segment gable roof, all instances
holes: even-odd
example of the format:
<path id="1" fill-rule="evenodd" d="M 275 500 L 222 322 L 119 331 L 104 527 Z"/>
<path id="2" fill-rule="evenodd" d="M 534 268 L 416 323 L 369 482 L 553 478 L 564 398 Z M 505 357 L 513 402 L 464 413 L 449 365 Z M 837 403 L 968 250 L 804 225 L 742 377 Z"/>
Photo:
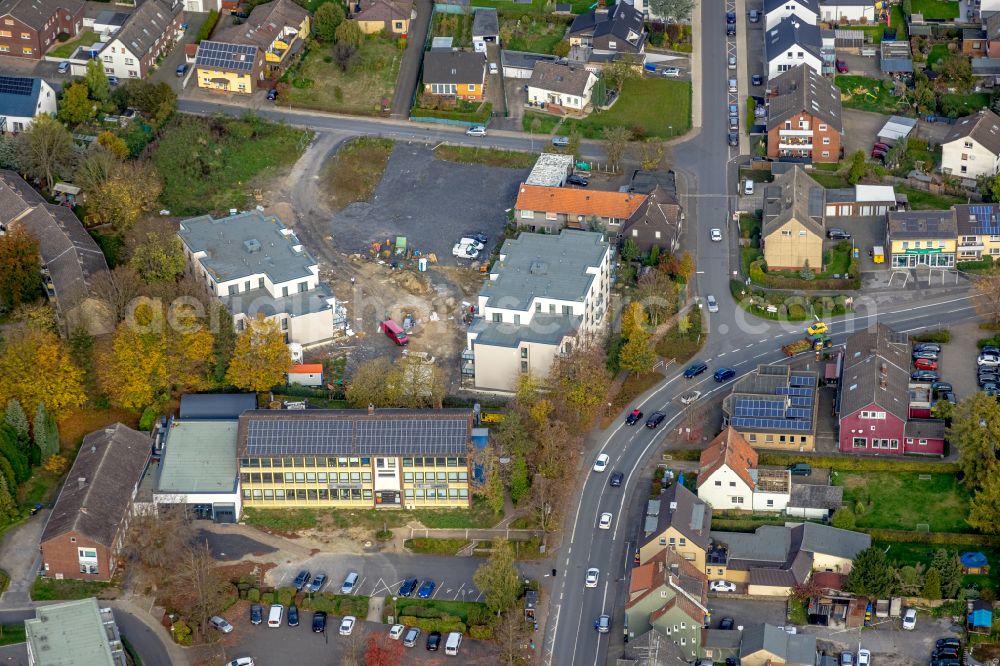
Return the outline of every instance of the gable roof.
<path id="1" fill-rule="evenodd" d="M 696 622 L 701 624 L 708 612 L 707 603 L 707 591 L 708 583 L 706 575 L 677 552 L 666 548 L 651 558 L 649 562 L 633 570 L 633 575 L 630 582 L 626 609 L 633 608 L 647 598 L 670 598 L 660 607 L 650 613 L 650 622 L 677 606 Z"/>
<path id="2" fill-rule="evenodd" d="M 589 83 L 594 76 L 591 72 L 581 67 L 575 68 L 561 63 L 540 61 L 535 64 L 532 74 L 528 83 L 529 86 L 559 93 L 584 97 Z"/>
<path id="3" fill-rule="evenodd" d="M 876 325 L 853 334 L 846 340 L 840 389 L 840 414 L 842 418 L 874 403 L 903 421 L 907 420 L 909 393 L 909 372 L 910 358 L 906 335 L 897 334 L 884 324 Z"/>
<path id="4" fill-rule="evenodd" d="M 297 29 L 309 15 L 308 11 L 291 0 L 274 0 L 255 6 L 243 24 L 228 23 L 213 36 L 215 41 L 222 41 L 237 44 L 253 45 L 265 51 L 286 27 Z"/>
<path id="5" fill-rule="evenodd" d="M 83 0 L 0 0 L 0 16 L 9 15 L 39 31 L 43 30 L 46 23 L 59 9 L 63 9 L 73 16 L 84 8 Z"/>
<path id="6" fill-rule="evenodd" d="M 158 39 L 164 38 L 168 28 L 183 8 L 183 4 L 174 0 L 146 0 L 139 5 L 109 42 L 107 48 L 117 40 L 123 45 L 135 56 L 140 59 L 152 51 Z"/>
<path id="7" fill-rule="evenodd" d="M 1000 12 L 995 12 L 986 18 L 984 25 L 984 30 L 987 34 L 987 38 L 992 41 L 1000 39 Z"/>
<path id="8" fill-rule="evenodd" d="M 33 77 L 5 76 L 0 76 L 0 116 L 29 118 L 33 118 L 37 114 L 39 96 L 42 90 L 42 79 Z"/>
<path id="9" fill-rule="evenodd" d="M 49 271 L 60 309 L 65 313 L 77 306 L 90 295 L 90 288 L 93 278 L 108 271 L 107 263 L 101 250 L 71 209 L 46 202 L 15 172 L 0 169 L 0 223 L 12 229 L 21 228 L 38 240 L 41 259 Z"/>
<path id="10" fill-rule="evenodd" d="M 765 0 L 764 5 L 764 10 L 765 14 L 769 14 L 774 11 L 782 9 L 788 4 L 786 0 Z M 797 4 L 811 11 L 816 14 L 820 12 L 818 0 L 794 0 Z"/>
<path id="11" fill-rule="evenodd" d="M 734 428 L 727 427 L 713 439 L 711 443 L 702 451 L 700 458 L 697 488 L 701 487 L 703 483 L 708 481 L 709 477 L 724 466 L 728 466 L 745 482 L 750 489 L 754 489 L 755 483 L 749 470 L 756 469 L 758 462 L 758 454 Z"/>
<path id="12" fill-rule="evenodd" d="M 741 660 L 762 651 L 774 655 L 782 663 L 788 666 L 814 666 L 817 654 L 816 647 L 816 635 L 803 633 L 792 635 L 785 632 L 783 628 L 767 624 L 750 624 L 744 628 L 740 650 Z"/>
<path id="13" fill-rule="evenodd" d="M 843 487 L 801 483 L 796 483 L 791 485 L 788 507 L 833 510 L 839 509 L 843 502 Z"/>
<path id="14" fill-rule="evenodd" d="M 641 542 L 643 546 L 658 538 L 663 532 L 672 527 L 692 543 L 702 549 L 707 549 L 710 543 L 711 507 L 699 499 L 689 490 L 681 484 L 674 482 L 661 496 L 661 508 L 658 513 L 655 530 L 646 534 Z"/>
<path id="15" fill-rule="evenodd" d="M 196 58 L 196 67 L 203 67 L 214 70 L 230 71 L 244 74 L 253 72 L 258 60 L 258 47 L 254 45 L 212 40 L 203 40 L 198 46 Z"/>
<path id="16" fill-rule="evenodd" d="M 112 546 L 136 486 L 141 478 L 150 455 L 152 441 L 147 434 L 133 430 L 121 423 L 116 423 L 103 429 L 92 432 L 86 436 L 47 521 L 41 539 L 43 543 L 73 530 L 107 547 Z"/>
<path id="17" fill-rule="evenodd" d="M 967 137 L 977 142 L 995 155 L 1000 154 L 1000 116 L 987 109 L 972 115 L 961 118 L 957 121 L 942 143 L 947 144 Z"/>
<path id="18" fill-rule="evenodd" d="M 853 560 L 860 552 L 871 546 L 871 536 L 867 534 L 838 528 L 818 523 L 806 522 L 792 527 L 793 539 L 797 540 L 801 551 Z"/>
<path id="19" fill-rule="evenodd" d="M 617 38 L 630 45 L 637 51 L 641 50 L 646 38 L 646 34 L 644 30 L 642 13 L 637 10 L 630 4 L 620 1 L 609 10 L 603 9 L 596 9 L 577 16 L 570 26 L 568 35 L 591 35 L 595 38 L 607 36 Z"/>
<path id="20" fill-rule="evenodd" d="M 820 58 L 821 38 L 820 31 L 818 27 L 793 14 L 787 17 L 782 18 L 780 22 L 765 33 L 765 51 L 767 63 L 783 55 L 793 47 L 797 46 L 816 57 Z"/>
<path id="21" fill-rule="evenodd" d="M 914 239 L 918 240 L 929 239 L 939 239 L 946 240 L 955 238 L 957 231 L 957 215 L 955 209 L 923 211 L 897 211 L 888 213 L 887 225 L 890 239 L 895 240 Z"/>
<path id="22" fill-rule="evenodd" d="M 1000 235 L 1000 203 L 981 203 L 979 204 L 960 204 L 954 206 L 956 217 L 956 227 L 958 235 Z M 999 11 L 996 15 L 1000 16 Z"/>
<path id="23" fill-rule="evenodd" d="M 323 369 L 323 363 L 314 363 L 306 364 L 302 364 L 295 364 L 291 366 L 287 372 L 290 374 L 322 373 Z"/>
<path id="24" fill-rule="evenodd" d="M 841 95 L 839 89 L 831 81 L 806 65 L 798 65 L 793 68 L 780 74 L 768 82 L 768 108 L 767 127 L 769 131 L 791 118 L 804 111 L 826 123 L 838 132 L 843 132 Z"/>
<path id="25" fill-rule="evenodd" d="M 573 223 L 585 223 L 587 218 L 591 216 L 613 218 L 624 220 L 630 219 L 647 199 L 646 195 L 625 192 L 593 191 L 571 188 L 556 188 L 521 184 L 515 205 L 515 209 L 552 213 L 562 213 L 571 217 Z"/>
<path id="26" fill-rule="evenodd" d="M 775 177 L 773 182 L 764 186 L 762 237 L 766 238 L 783 227 L 794 218 L 814 234 L 820 237 L 824 236 L 825 189 L 809 176 L 801 166 L 797 165 L 793 169 Z"/>
<path id="27" fill-rule="evenodd" d="M 485 59 L 481 54 L 470 51 L 430 51 L 423 54 L 423 83 L 428 84 L 466 84 L 471 83 L 482 84 L 485 74 Z"/>
<path id="28" fill-rule="evenodd" d="M 356 3 L 352 18 L 359 21 L 386 22 L 397 20 L 409 20 L 412 12 L 412 2 L 406 2 L 402 0 L 364 0 Z"/>

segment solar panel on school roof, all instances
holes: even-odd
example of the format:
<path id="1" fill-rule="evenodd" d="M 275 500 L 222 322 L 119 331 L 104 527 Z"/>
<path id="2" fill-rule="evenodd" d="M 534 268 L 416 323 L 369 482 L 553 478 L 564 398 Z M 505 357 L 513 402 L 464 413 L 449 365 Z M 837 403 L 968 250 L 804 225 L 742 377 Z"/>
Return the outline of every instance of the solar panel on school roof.
<path id="1" fill-rule="evenodd" d="M 456 455 L 466 452 L 468 437 L 468 422 L 463 419 L 333 419 L 296 418 L 284 420 L 252 419 L 247 422 L 247 452 L 249 456 L 312 455 Z"/>
<path id="2" fill-rule="evenodd" d="M 27 96 L 31 94 L 34 82 L 34 79 L 26 77 L 6 76 L 0 76 L 0 94 L 6 94 Z"/>

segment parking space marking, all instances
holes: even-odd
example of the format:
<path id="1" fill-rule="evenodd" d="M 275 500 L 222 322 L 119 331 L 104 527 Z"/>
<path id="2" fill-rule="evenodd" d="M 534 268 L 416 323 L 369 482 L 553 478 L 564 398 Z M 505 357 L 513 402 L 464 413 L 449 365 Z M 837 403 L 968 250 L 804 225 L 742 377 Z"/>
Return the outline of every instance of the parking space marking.
<path id="1" fill-rule="evenodd" d="M 434 599 L 441 590 L 443 586 L 444 585 L 440 585 L 436 587 L 432 595 L 430 595 L 430 598 Z"/>
<path id="2" fill-rule="evenodd" d="M 390 595 L 394 594 L 392 588 L 402 583 L 402 580 L 391 584 L 387 584 L 382 578 L 379 578 L 374 587 L 370 596 L 377 596 L 379 592 L 383 589 Z"/>
<path id="3" fill-rule="evenodd" d="M 463 583 L 461 587 L 456 592 L 453 600 L 457 600 L 462 593 L 463 589 L 465 588 L 465 584 Z"/>
<path id="4" fill-rule="evenodd" d="M 367 577 L 363 577 L 358 585 L 357 584 L 352 594 L 353 595 L 358 595 Z"/>

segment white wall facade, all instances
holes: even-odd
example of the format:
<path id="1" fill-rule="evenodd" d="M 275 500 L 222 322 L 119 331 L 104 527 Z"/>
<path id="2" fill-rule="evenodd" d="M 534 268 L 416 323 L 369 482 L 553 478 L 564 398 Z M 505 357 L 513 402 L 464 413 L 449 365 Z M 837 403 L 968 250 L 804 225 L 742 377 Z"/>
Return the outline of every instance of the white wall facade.
<path id="1" fill-rule="evenodd" d="M 780 512 L 786 509 L 790 496 L 787 492 L 783 493 L 773 492 L 754 492 L 752 502 L 753 510 L 765 512 Z"/>
<path id="2" fill-rule="evenodd" d="M 55 114 L 57 111 L 57 98 L 56 94 L 51 86 L 43 80 L 40 80 L 40 90 L 36 103 L 34 115 L 30 117 L 6 115 L 0 109 L 0 118 L 6 118 L 6 131 L 15 133 L 23 131 L 29 128 L 33 122 L 34 118 L 43 115 Z"/>
<path id="3" fill-rule="evenodd" d="M 1000 158 L 971 137 L 963 137 L 942 145 L 942 159 L 941 168 L 942 172 L 956 177 L 974 180 L 982 176 L 990 176 L 1000 171 Z"/>
<path id="4" fill-rule="evenodd" d="M 121 79 L 134 78 L 142 78 L 142 66 L 140 58 L 134 54 L 118 39 L 112 39 L 100 54 L 101 60 L 106 74 L 115 76 Z"/>
<path id="5" fill-rule="evenodd" d="M 527 94 L 527 100 L 534 102 L 543 102 L 579 111 L 583 111 L 591 103 L 592 95 L 592 88 L 596 83 L 597 79 L 591 72 L 588 77 L 587 83 L 582 97 L 570 94 L 557 92 L 533 86 L 529 86 Z"/>
<path id="6" fill-rule="evenodd" d="M 837 22 L 844 20 L 851 22 L 858 22 L 864 19 L 871 23 L 875 21 L 875 17 L 874 2 L 867 5 L 849 5 L 821 4 L 821 17 L 824 21 L 833 22 Z"/>
<path id="7" fill-rule="evenodd" d="M 770 79 L 799 65 L 805 65 L 809 67 L 818 74 L 822 74 L 822 63 L 820 58 L 808 51 L 800 45 L 794 45 L 793 47 L 779 54 L 775 54 L 772 59 L 768 62 L 768 78 Z"/>
<path id="8" fill-rule="evenodd" d="M 783 18 L 796 15 L 810 25 L 816 25 L 817 21 L 817 17 L 816 13 L 795 0 L 787 0 L 782 5 L 772 10 L 765 18 L 765 29 L 769 30 L 779 23 Z"/>
<path id="9" fill-rule="evenodd" d="M 698 497 L 716 510 L 728 510 L 733 509 L 750 511 L 753 506 L 753 492 L 749 485 L 731 468 L 727 465 L 723 465 L 702 482 L 698 488 Z"/>
<path id="10" fill-rule="evenodd" d="M 240 519 L 242 507 L 241 494 L 237 483 L 237 489 L 230 493 L 193 493 L 189 494 L 179 493 L 153 493 L 153 505 L 174 504 L 183 504 L 187 505 L 198 504 L 234 504 L 237 520 Z"/>

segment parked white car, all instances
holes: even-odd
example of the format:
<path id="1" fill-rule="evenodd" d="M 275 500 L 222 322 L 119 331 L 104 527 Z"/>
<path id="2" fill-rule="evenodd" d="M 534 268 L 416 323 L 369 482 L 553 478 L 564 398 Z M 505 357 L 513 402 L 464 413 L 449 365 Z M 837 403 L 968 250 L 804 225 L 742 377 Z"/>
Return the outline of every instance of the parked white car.
<path id="1" fill-rule="evenodd" d="M 468 237 L 464 237 L 460 239 L 459 244 L 466 246 L 472 247 L 478 251 L 482 251 L 486 245 L 472 238 Z"/>
<path id="2" fill-rule="evenodd" d="M 916 625 L 917 613 L 915 609 L 909 607 L 906 611 L 903 617 L 902 624 L 902 628 L 905 630 L 914 630 Z"/>
<path id="3" fill-rule="evenodd" d="M 405 630 L 405 626 L 401 624 L 393 624 L 389 631 L 389 635 L 390 639 L 395 640 L 399 640 L 402 636 Z"/>
<path id="4" fill-rule="evenodd" d="M 476 259 L 479 255 L 479 251 L 474 247 L 458 243 L 453 246 L 453 256 L 463 259 Z"/>
<path id="5" fill-rule="evenodd" d="M 871 666 L 871 653 L 868 649 L 860 648 L 857 654 L 857 662 L 858 666 Z"/>
<path id="6" fill-rule="evenodd" d="M 977 364 L 980 366 L 995 366 L 1000 365 L 1000 357 L 992 354 L 981 354 L 977 359 Z"/>
<path id="7" fill-rule="evenodd" d="M 710 590 L 716 592 L 736 592 L 736 585 L 732 582 L 721 580 L 711 581 Z"/>
<path id="8" fill-rule="evenodd" d="M 342 620 L 339 630 L 339 634 L 346 636 L 351 635 L 357 619 L 353 616 L 345 616 Z"/>
<path id="9" fill-rule="evenodd" d="M 591 568 L 587 570 L 585 582 L 585 586 L 588 588 L 596 588 L 598 584 L 600 572 L 598 568 Z"/>
<path id="10" fill-rule="evenodd" d="M 599 529 L 603 529 L 605 530 L 610 529 L 612 523 L 613 517 L 612 513 L 605 512 L 601 514 L 599 522 Z"/>

